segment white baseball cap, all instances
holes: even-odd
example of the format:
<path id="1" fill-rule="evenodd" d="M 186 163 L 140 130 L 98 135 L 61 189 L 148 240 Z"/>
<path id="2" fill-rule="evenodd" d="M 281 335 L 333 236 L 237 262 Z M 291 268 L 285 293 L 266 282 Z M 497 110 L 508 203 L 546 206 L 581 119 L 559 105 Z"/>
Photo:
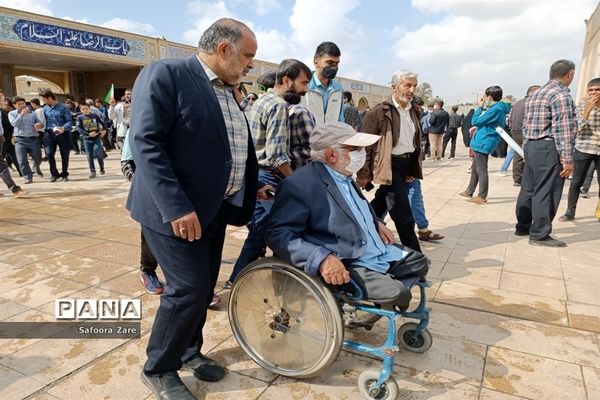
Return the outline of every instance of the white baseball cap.
<path id="1" fill-rule="evenodd" d="M 328 123 L 317 125 L 311 134 L 309 139 L 311 150 L 320 150 L 337 145 L 344 145 L 360 147 L 366 147 L 372 145 L 380 139 L 379 135 L 357 132 L 349 125 L 341 122 L 326 122 Z"/>

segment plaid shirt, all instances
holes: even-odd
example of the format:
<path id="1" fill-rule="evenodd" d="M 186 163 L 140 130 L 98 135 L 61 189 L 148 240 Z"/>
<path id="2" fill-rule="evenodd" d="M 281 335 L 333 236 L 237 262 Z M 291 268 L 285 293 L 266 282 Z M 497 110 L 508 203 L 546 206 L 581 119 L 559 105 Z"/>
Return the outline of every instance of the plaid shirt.
<path id="1" fill-rule="evenodd" d="M 595 155 L 600 155 L 600 108 L 596 107 L 593 107 L 587 119 L 583 119 L 582 115 L 585 108 L 585 103 L 578 106 L 576 111 L 578 127 L 577 135 L 575 141 L 575 148 L 579 151 L 583 153 Z"/>
<path id="2" fill-rule="evenodd" d="M 289 113 L 290 137 L 290 155 L 292 167 L 295 170 L 307 164 L 311 160 L 309 138 L 316 125 L 315 119 L 312 113 L 305 107 L 301 105 L 289 105 L 288 109 Z"/>
<path id="3" fill-rule="evenodd" d="M 345 123 L 351 126 L 355 129 L 358 129 L 360 122 L 359 112 L 357 107 L 350 103 L 345 103 L 343 106 L 343 111 Z"/>
<path id="4" fill-rule="evenodd" d="M 247 121 L 243 112 L 236 101 L 233 94 L 233 87 L 224 84 L 212 70 L 198 57 L 200 63 L 210 80 L 224 117 L 233 163 L 225 196 L 229 197 L 235 194 L 242 188 L 244 181 L 246 164 L 248 152 L 248 139 L 249 135 Z"/>
<path id="5" fill-rule="evenodd" d="M 525 108 L 525 116 L 523 130 L 523 138 L 526 140 L 534 140 L 548 137 L 554 139 L 562 163 L 572 163 L 573 144 L 577 130 L 573 100 L 567 87 L 557 80 L 551 80 L 534 94 L 530 96 L 527 100 Z"/>
<path id="6" fill-rule="evenodd" d="M 258 162 L 260 166 L 276 168 L 291 161 L 289 156 L 290 140 L 290 127 L 288 115 L 288 103 L 278 94 L 270 88 L 269 91 L 255 102 L 248 113 L 248 117 L 253 138 Z"/>

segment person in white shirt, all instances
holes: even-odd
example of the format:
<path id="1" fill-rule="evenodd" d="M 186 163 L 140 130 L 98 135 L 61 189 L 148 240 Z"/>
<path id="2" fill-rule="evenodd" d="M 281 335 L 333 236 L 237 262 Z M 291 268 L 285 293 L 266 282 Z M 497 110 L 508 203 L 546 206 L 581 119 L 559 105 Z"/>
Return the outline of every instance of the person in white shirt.
<path id="1" fill-rule="evenodd" d="M 116 128 L 117 144 L 122 149 L 125 138 L 130 125 L 131 103 L 132 89 L 126 89 L 123 101 L 117 104 L 114 98 L 111 98 L 109 104 L 108 117 L 113 121 Z"/>
<path id="2" fill-rule="evenodd" d="M 365 115 L 362 122 L 361 131 L 382 136 L 378 142 L 367 148 L 367 159 L 365 165 L 357 174 L 357 183 L 362 188 L 368 188 L 374 184 L 380 185 L 371 204 L 380 219 L 388 212 L 394 223 L 402 244 L 414 250 L 421 251 L 420 246 L 415 230 L 415 223 L 410 206 L 406 184 L 416 179 L 423 179 L 421 160 L 421 127 L 418 113 L 411 103 L 417 84 L 417 75 L 408 71 L 397 71 L 392 78 L 392 96 L 369 110 Z"/>

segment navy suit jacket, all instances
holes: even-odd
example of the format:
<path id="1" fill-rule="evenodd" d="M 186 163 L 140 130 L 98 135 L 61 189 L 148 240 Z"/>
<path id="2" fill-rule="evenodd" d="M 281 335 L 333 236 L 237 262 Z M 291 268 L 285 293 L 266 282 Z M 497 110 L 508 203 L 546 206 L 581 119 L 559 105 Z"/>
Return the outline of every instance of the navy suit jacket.
<path id="1" fill-rule="evenodd" d="M 232 166 L 232 156 L 223 115 L 211 83 L 196 56 L 192 56 L 185 60 L 162 60 L 149 64 L 140 73 L 133 88 L 130 137 L 136 171 L 127 202 L 132 218 L 142 225 L 162 234 L 173 236 L 170 221 L 193 211 L 197 212 L 202 228 L 209 226 L 224 203 L 227 224 L 242 225 L 248 222 L 254 209 L 256 194 L 258 168 L 251 135 L 248 135 L 248 154 L 243 192 L 238 194 L 244 198 L 242 208 L 223 201 Z"/>
<path id="2" fill-rule="evenodd" d="M 277 256 L 298 267 L 313 276 L 318 274 L 319 266 L 328 254 L 332 253 L 342 260 L 351 261 L 365 254 L 367 241 L 361 228 L 333 179 L 322 162 L 314 162 L 294 172 L 278 186 L 276 199 L 271 211 L 267 234 L 267 243 Z M 378 227 L 378 221 L 371 207 L 373 222 Z M 364 198 L 358 186 L 354 184 L 356 191 Z"/>

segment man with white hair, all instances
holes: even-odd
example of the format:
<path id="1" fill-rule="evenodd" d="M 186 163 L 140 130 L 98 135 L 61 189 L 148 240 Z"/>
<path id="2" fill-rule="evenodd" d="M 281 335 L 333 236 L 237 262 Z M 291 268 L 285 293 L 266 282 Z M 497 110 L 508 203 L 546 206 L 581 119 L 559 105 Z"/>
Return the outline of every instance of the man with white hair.
<path id="1" fill-rule="evenodd" d="M 388 210 L 394 223 L 402 244 L 414 250 L 421 251 L 415 231 L 415 222 L 411 211 L 406 183 L 419 179 L 423 179 L 421 159 L 421 127 L 418 113 L 411 103 L 417 84 L 417 74 L 403 70 L 395 73 L 391 80 L 392 96 L 369 110 L 364 116 L 361 131 L 382 136 L 378 142 L 367 148 L 366 164 L 358 173 L 358 185 L 363 189 L 371 182 L 380 185 L 372 205 L 378 217 L 382 218 Z"/>
<path id="2" fill-rule="evenodd" d="M 271 213 L 266 236 L 268 244 L 278 256 L 313 276 L 321 275 L 327 284 L 341 285 L 349 282 L 350 277 L 364 289 L 367 298 L 405 308 L 410 300 L 410 288 L 398 280 L 409 276 L 424 277 L 428 270 L 428 259 L 418 252 L 394 243 L 394 235 L 377 217 L 352 177 L 365 162 L 365 148 L 378 140 L 379 136 L 355 132 L 351 126 L 340 122 L 329 122 L 317 126 L 310 137 L 312 162 L 281 182 Z"/>

